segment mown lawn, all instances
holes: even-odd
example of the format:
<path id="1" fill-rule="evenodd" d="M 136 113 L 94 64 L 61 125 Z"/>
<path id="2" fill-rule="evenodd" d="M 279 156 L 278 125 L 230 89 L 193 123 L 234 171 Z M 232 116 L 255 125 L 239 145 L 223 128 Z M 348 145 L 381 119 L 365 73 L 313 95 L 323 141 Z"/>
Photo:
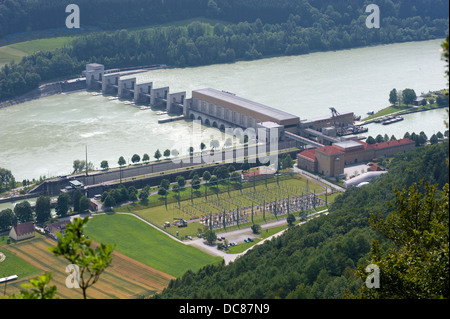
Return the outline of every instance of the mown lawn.
<path id="1" fill-rule="evenodd" d="M 113 214 L 95 216 L 86 227 L 86 233 L 92 240 L 102 243 L 116 243 L 116 250 L 151 267 L 169 274 L 178 278 L 188 270 L 195 271 L 208 264 L 221 262 L 221 257 L 213 257 L 193 247 L 187 246 L 172 239 L 165 234 L 155 229 L 151 226 L 130 215 Z"/>
<path id="2" fill-rule="evenodd" d="M 5 249 L 0 245 L 0 252 L 4 254 L 7 258 L 2 262 L 0 262 L 0 278 L 7 277 L 7 276 L 16 275 L 20 278 L 22 278 L 41 273 L 41 270 L 37 268 L 20 258 Z M 16 245 L 12 243 L 11 245 Z"/>

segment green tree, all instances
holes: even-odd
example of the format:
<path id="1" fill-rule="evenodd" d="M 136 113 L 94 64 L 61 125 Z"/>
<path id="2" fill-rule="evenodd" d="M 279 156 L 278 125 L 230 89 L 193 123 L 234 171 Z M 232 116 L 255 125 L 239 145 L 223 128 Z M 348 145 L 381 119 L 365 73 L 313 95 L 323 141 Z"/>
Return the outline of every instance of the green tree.
<path id="1" fill-rule="evenodd" d="M 392 105 L 396 105 L 398 101 L 398 94 L 396 89 L 395 88 L 390 92 L 389 97 L 389 101 Z"/>
<path id="2" fill-rule="evenodd" d="M 210 146 L 213 150 L 217 149 L 220 145 L 220 142 L 216 139 L 214 139 L 210 141 Z"/>
<path id="3" fill-rule="evenodd" d="M 376 144 L 376 140 L 371 136 L 369 136 L 366 141 L 367 144 Z"/>
<path id="4" fill-rule="evenodd" d="M 146 153 L 145 153 L 142 158 L 142 160 L 146 163 L 148 163 L 150 160 L 150 158 L 148 154 Z"/>
<path id="5" fill-rule="evenodd" d="M 51 218 L 51 202 L 50 197 L 45 196 L 41 196 L 37 199 L 35 208 L 36 220 L 39 223 L 43 223 L 47 221 Z"/>
<path id="6" fill-rule="evenodd" d="M 14 180 L 14 177 L 10 170 L 5 169 L 0 167 L 0 194 L 2 191 L 3 187 L 8 190 L 11 183 L 12 180 Z"/>
<path id="7" fill-rule="evenodd" d="M 158 148 L 154 155 L 154 157 L 158 162 L 159 160 L 162 156 L 161 152 L 159 150 Z"/>
<path id="8" fill-rule="evenodd" d="M 70 197 L 67 193 L 63 193 L 58 196 L 57 202 L 55 210 L 57 215 L 61 217 L 66 217 L 69 210 Z"/>
<path id="9" fill-rule="evenodd" d="M 109 168 L 109 164 L 107 160 L 103 160 L 100 165 L 103 170 L 108 170 Z"/>
<path id="10" fill-rule="evenodd" d="M 119 166 L 121 167 L 125 165 L 126 163 L 126 161 L 123 156 L 120 156 L 118 162 Z"/>
<path id="11" fill-rule="evenodd" d="M 164 154 L 164 158 L 165 157 L 168 159 L 170 157 L 171 153 L 170 149 L 166 149 L 164 152 L 163 156 Z"/>
<path id="12" fill-rule="evenodd" d="M 84 160 L 74 160 L 73 165 L 73 174 L 81 172 L 85 170 L 86 165 L 86 161 Z"/>
<path id="13" fill-rule="evenodd" d="M 14 212 L 10 209 L 8 208 L 1 211 L 0 212 L 0 230 L 7 230 L 13 225 L 14 219 Z"/>
<path id="14" fill-rule="evenodd" d="M 261 230 L 261 226 L 258 224 L 253 224 L 251 227 L 251 229 L 254 235 L 255 234 L 259 234 Z"/>
<path id="15" fill-rule="evenodd" d="M 376 143 L 380 143 L 384 142 L 384 137 L 380 134 L 378 134 L 375 139 Z"/>
<path id="16" fill-rule="evenodd" d="M 202 176 L 203 180 L 207 182 L 211 179 L 211 173 L 208 171 L 204 171 L 203 175 Z"/>
<path id="17" fill-rule="evenodd" d="M 395 245 L 384 253 L 376 240 L 373 244 L 368 264 L 374 264 L 379 267 L 380 281 L 383 289 L 369 289 L 363 285 L 358 297 L 365 298 L 397 298 L 412 299 L 449 298 L 449 187 L 448 183 L 439 192 L 437 185 L 432 186 L 427 183 L 420 182 L 400 191 L 396 189 L 396 198 L 394 204 L 389 204 L 394 211 L 385 219 L 372 215 L 370 221 L 371 225 L 387 238 L 393 241 Z M 360 266 L 357 273 L 364 282 L 368 276 L 364 266 Z"/>
<path id="18" fill-rule="evenodd" d="M 91 203 L 90 199 L 85 196 L 82 196 L 79 201 L 79 211 L 81 212 L 85 212 L 89 210 Z"/>
<path id="19" fill-rule="evenodd" d="M 198 177 L 198 176 L 192 180 L 191 185 L 193 189 L 198 190 L 201 186 L 201 182 L 199 178 Z"/>
<path id="20" fill-rule="evenodd" d="M 160 186 L 158 190 L 158 195 L 163 196 L 167 195 L 167 189 L 163 187 Z"/>
<path id="21" fill-rule="evenodd" d="M 108 193 L 103 202 L 103 204 L 106 208 L 110 208 L 115 206 L 116 205 L 116 201 L 114 197 L 111 193 Z"/>
<path id="22" fill-rule="evenodd" d="M 169 190 L 170 186 L 170 181 L 167 179 L 163 179 L 160 184 L 160 187 L 166 189 L 164 190 Z"/>
<path id="23" fill-rule="evenodd" d="M 83 195 L 79 189 L 76 189 L 72 195 L 73 209 L 76 212 L 80 212 L 79 203 L 80 205 L 80 200 Z"/>
<path id="24" fill-rule="evenodd" d="M 293 214 L 289 214 L 287 218 L 287 222 L 289 226 L 293 226 L 293 225 L 295 221 L 296 220 L 294 215 Z"/>
<path id="25" fill-rule="evenodd" d="M 23 289 L 21 289 L 19 294 L 14 294 L 9 297 L 9 299 L 59 299 L 55 296 L 57 289 L 57 287 L 53 285 L 49 285 L 50 281 L 52 280 L 52 276 L 50 272 L 47 272 L 34 278 L 30 279 L 28 284 L 23 284 L 21 285 Z"/>
<path id="26" fill-rule="evenodd" d="M 436 134 L 433 134 L 430 138 L 430 143 L 433 145 L 438 143 L 438 138 Z"/>
<path id="27" fill-rule="evenodd" d="M 64 234 L 57 233 L 58 238 L 57 245 L 48 249 L 56 256 L 61 256 L 66 259 L 70 263 L 79 267 L 79 275 L 76 280 L 82 290 L 84 299 L 87 299 L 86 291 L 99 280 L 100 276 L 111 263 L 114 245 L 110 244 L 106 245 L 102 243 L 93 249 L 91 246 L 93 242 L 84 235 L 83 230 L 89 220 L 88 215 L 84 219 L 78 218 L 67 224 Z"/>
<path id="28" fill-rule="evenodd" d="M 414 90 L 412 89 L 404 89 L 402 93 L 403 97 L 403 103 L 407 105 L 409 105 L 413 103 L 417 98 L 417 96 Z"/>
<path id="29" fill-rule="evenodd" d="M 294 160 L 292 158 L 290 154 L 285 154 L 281 162 L 282 163 L 282 167 L 283 169 L 292 168 L 294 164 Z"/>
<path id="30" fill-rule="evenodd" d="M 14 211 L 15 215 L 17 218 L 19 223 L 23 223 L 34 220 L 33 219 L 33 212 L 30 204 L 28 201 L 24 201 L 20 203 L 19 203 L 14 207 Z"/>
<path id="31" fill-rule="evenodd" d="M 184 177 L 180 175 L 178 176 L 177 176 L 176 180 L 178 184 L 179 187 L 182 188 L 186 185 L 186 181 Z"/>
<path id="32" fill-rule="evenodd" d="M 136 163 L 140 162 L 141 159 L 139 155 L 138 154 L 134 154 L 132 157 L 132 162 L 136 164 Z"/>
<path id="33" fill-rule="evenodd" d="M 203 233 L 202 237 L 206 240 L 209 245 L 213 244 L 217 239 L 217 236 L 215 232 L 211 230 L 208 229 L 205 233 Z"/>

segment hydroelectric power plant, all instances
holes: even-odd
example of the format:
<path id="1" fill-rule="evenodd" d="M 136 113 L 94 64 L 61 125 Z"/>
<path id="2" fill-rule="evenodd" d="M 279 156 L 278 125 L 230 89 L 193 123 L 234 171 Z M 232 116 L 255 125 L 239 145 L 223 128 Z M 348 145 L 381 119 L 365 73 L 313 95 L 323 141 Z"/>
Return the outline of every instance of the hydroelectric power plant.
<path id="1" fill-rule="evenodd" d="M 192 97 L 187 99 L 187 92 L 170 92 L 170 87 L 156 87 L 153 82 L 138 83 L 136 77 L 124 76 L 118 69 L 106 70 L 102 64 L 93 63 L 87 65 L 84 74 L 86 78 L 86 89 L 100 91 L 104 94 L 115 95 L 119 98 L 132 100 L 136 104 L 142 105 L 142 109 L 153 107 L 164 108 L 166 114 L 176 114 L 180 116 L 159 120 L 161 122 L 184 119 L 189 120 L 196 120 L 205 125 L 224 131 L 228 128 L 247 130 L 252 129 L 256 132 L 265 131 L 265 142 L 271 141 L 275 138 L 279 141 L 295 141 L 298 147 L 321 147 L 342 141 L 340 136 L 364 132 L 361 128 L 354 125 L 355 115 L 351 112 L 340 114 L 332 107 L 332 115 L 306 121 L 302 121 L 299 117 L 263 104 L 240 97 L 232 93 L 211 88 L 206 88 L 192 91 Z"/>

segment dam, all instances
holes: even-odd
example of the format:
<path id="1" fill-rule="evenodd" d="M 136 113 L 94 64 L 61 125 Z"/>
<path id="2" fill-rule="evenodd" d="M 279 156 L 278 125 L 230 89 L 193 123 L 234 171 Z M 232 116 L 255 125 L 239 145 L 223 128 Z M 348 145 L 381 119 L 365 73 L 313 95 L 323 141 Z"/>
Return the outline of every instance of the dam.
<path id="1" fill-rule="evenodd" d="M 140 104 L 142 109 L 146 109 L 150 107 L 163 107 L 167 114 L 178 114 L 178 117 L 160 120 L 161 124 L 171 121 L 184 119 L 198 121 L 203 125 L 219 129 L 223 131 L 229 128 L 243 130 L 245 135 L 254 135 L 255 139 L 259 137 L 259 132 L 264 132 L 264 142 L 283 141 L 289 140 L 297 143 L 299 148 L 312 147 L 320 147 L 341 141 L 338 132 L 349 127 L 354 128 L 355 115 L 351 112 L 340 114 L 335 112 L 330 116 L 324 116 L 316 120 L 302 121 L 300 117 L 257 102 L 240 97 L 233 93 L 212 88 L 205 88 L 192 91 L 192 98 L 187 98 L 187 91 L 171 92 L 168 86 L 158 87 L 151 81 L 138 83 L 136 77 L 122 76 L 119 70 L 105 70 L 104 65 L 95 63 L 85 65 L 87 69 L 83 72 L 86 78 L 86 89 L 91 90 L 101 90 L 101 94 L 115 95 L 119 98 L 132 100 L 135 104 Z"/>

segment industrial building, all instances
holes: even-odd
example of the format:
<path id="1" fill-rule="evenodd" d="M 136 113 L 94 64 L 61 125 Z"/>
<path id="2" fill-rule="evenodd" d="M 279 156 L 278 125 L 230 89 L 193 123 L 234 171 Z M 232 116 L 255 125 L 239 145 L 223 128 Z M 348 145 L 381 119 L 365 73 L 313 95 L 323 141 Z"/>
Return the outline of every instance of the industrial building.
<path id="1" fill-rule="evenodd" d="M 374 144 L 368 144 L 362 141 L 356 140 L 348 140 L 319 148 L 306 150 L 298 154 L 297 158 L 298 162 L 298 167 L 310 171 L 319 173 L 325 176 L 336 177 L 343 174 L 346 165 L 371 161 L 376 158 L 392 156 L 399 153 L 405 153 L 415 148 L 415 142 L 408 138 L 403 139 Z"/>

